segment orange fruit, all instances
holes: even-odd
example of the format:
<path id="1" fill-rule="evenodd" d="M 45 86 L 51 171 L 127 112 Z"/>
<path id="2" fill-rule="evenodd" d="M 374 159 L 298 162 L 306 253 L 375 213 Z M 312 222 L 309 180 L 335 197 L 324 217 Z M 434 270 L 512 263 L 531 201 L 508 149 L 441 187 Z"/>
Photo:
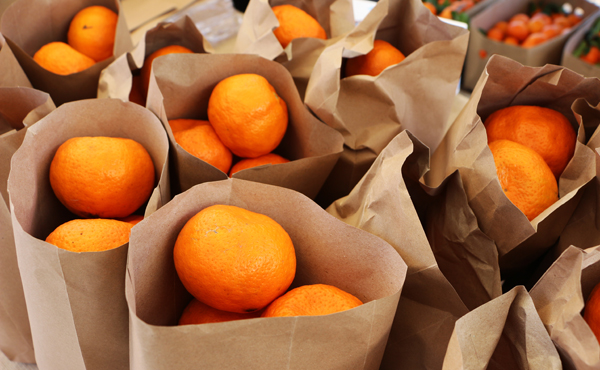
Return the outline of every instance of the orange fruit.
<path id="1" fill-rule="evenodd" d="M 530 19 L 530 18 L 527 14 L 521 13 L 516 14 L 510 18 L 509 23 L 516 20 L 521 21 L 525 23 L 528 23 Z"/>
<path id="2" fill-rule="evenodd" d="M 551 17 L 544 13 L 540 12 L 532 16 L 528 23 L 528 26 L 530 33 L 542 32 L 543 28 L 548 25 L 552 24 L 552 20 Z"/>
<path id="3" fill-rule="evenodd" d="M 583 316 L 588 325 L 600 343 L 600 284 L 597 284 L 592 291 L 586 303 Z"/>
<path id="4" fill-rule="evenodd" d="M 529 29 L 526 22 L 518 19 L 517 20 L 513 20 L 509 22 L 506 33 L 507 36 L 511 36 L 515 38 L 521 42 L 525 40 L 529 34 Z"/>
<path id="5" fill-rule="evenodd" d="M 533 47 L 538 45 L 548 40 L 548 37 L 542 32 L 535 32 L 537 33 L 532 33 L 525 39 L 521 45 L 522 47 L 527 48 Z"/>
<path id="6" fill-rule="evenodd" d="M 561 34 L 562 30 L 562 28 L 556 25 L 552 24 L 548 25 L 546 25 L 542 30 L 543 33 L 550 39 L 557 36 Z"/>
<path id="7" fill-rule="evenodd" d="M 406 58 L 399 50 L 387 42 L 382 40 L 374 40 L 373 49 L 364 55 L 353 58 L 347 60 L 345 71 L 347 77 L 361 74 L 366 75 L 375 76 L 379 75 L 382 71 L 388 67 L 400 63 Z"/>
<path id="8" fill-rule="evenodd" d="M 497 111 L 490 115 L 484 122 L 487 132 L 488 142 L 503 139 L 514 141 L 531 148 L 542 156 L 552 171 L 556 178 L 558 178 L 572 157 L 575 149 L 576 141 L 576 133 L 567 118 L 559 112 L 546 108 L 534 106 L 511 106 Z"/>
<path id="9" fill-rule="evenodd" d="M 46 239 L 47 242 L 60 248 L 74 252 L 86 252 L 103 251 L 116 248 L 128 242 L 131 228 L 134 226 L 130 223 L 109 219 L 76 219 L 65 223 L 56 228 Z"/>
<path id="10" fill-rule="evenodd" d="M 52 42 L 43 46 L 34 54 L 33 58 L 40 66 L 49 71 L 61 75 L 67 75 L 79 72 L 89 68 L 95 64 L 94 60 L 79 52 L 67 44 L 62 42 Z"/>
<path id="11" fill-rule="evenodd" d="M 271 7 L 280 25 L 272 31 L 284 49 L 293 39 L 307 37 L 317 38 L 325 40 L 327 37 L 326 33 L 322 26 L 311 16 L 303 10 L 292 5 L 286 5 L 288 4 Z"/>
<path id="12" fill-rule="evenodd" d="M 227 174 L 230 169 L 233 157 L 230 150 L 221 142 L 215 131 L 208 121 L 200 120 L 184 120 L 192 124 L 189 128 L 176 130 L 172 129 L 175 141 L 185 150 L 192 155 L 216 167 Z M 177 120 L 170 120 L 168 124 L 172 125 L 171 121 L 179 121 Z"/>
<path id="13" fill-rule="evenodd" d="M 129 101 L 144 106 L 146 105 L 146 97 L 142 90 L 142 81 L 140 75 L 134 75 L 132 78 L 132 85 L 129 96 Z"/>
<path id="14" fill-rule="evenodd" d="M 600 50 L 597 46 L 592 46 L 587 54 L 581 56 L 580 59 L 590 64 L 595 64 L 599 62 L 600 60 Z"/>
<path id="15" fill-rule="evenodd" d="M 178 322 L 179 325 L 190 325 L 210 323 L 215 323 L 240 320 L 260 317 L 261 310 L 249 313 L 241 313 L 224 311 L 213 308 L 195 299 L 193 299 L 185 308 Z"/>
<path id="16" fill-rule="evenodd" d="M 532 149 L 518 143 L 507 140 L 497 140 L 488 144 L 493 155 L 499 181 L 504 192 L 510 201 L 527 216 L 530 221 L 558 200 L 558 188 L 556 180 L 550 169 L 541 156 Z"/>
<path id="17" fill-rule="evenodd" d="M 286 131 L 288 123 L 288 112 L 286 103 L 279 96 L 271 84 L 262 76 L 255 74 L 239 74 L 227 78 L 219 82 L 212 91 L 208 104 L 208 119 L 223 143 L 236 155 L 243 158 L 255 158 L 271 152 L 279 145 Z"/>
<path id="18" fill-rule="evenodd" d="M 567 16 L 568 21 L 570 22 L 570 26 L 572 27 L 580 23 L 582 19 L 581 17 L 573 13 L 572 13 Z"/>
<path id="19" fill-rule="evenodd" d="M 256 158 L 250 159 L 243 159 L 235 164 L 231 169 L 229 176 L 231 176 L 235 173 L 242 170 L 263 165 L 270 164 L 270 165 L 277 164 L 286 163 L 290 161 L 274 153 L 270 153 Z"/>
<path id="20" fill-rule="evenodd" d="M 571 27 L 571 23 L 567 17 L 563 15 L 558 15 L 560 16 L 556 16 L 553 20 L 553 24 L 554 24 L 562 28 L 563 29 L 569 28 Z"/>
<path id="21" fill-rule="evenodd" d="M 493 28 L 489 30 L 487 34 L 488 38 L 493 40 L 501 42 L 504 38 L 504 33 L 502 30 L 495 28 Z"/>
<path id="22" fill-rule="evenodd" d="M 252 312 L 261 309 L 285 292 L 294 279 L 296 268 L 295 250 L 291 239 L 285 230 L 270 217 L 234 206 L 222 205 L 214 205 L 204 209 L 191 218 L 183 227 L 176 240 L 173 253 L 176 271 L 186 289 L 198 300 L 219 310 L 242 313 Z"/>
<path id="23" fill-rule="evenodd" d="M 432 4 L 428 2 L 423 2 L 423 5 L 427 8 L 435 15 L 437 15 L 437 11 L 436 7 Z"/>
<path id="24" fill-rule="evenodd" d="M 118 16 L 114 11 L 102 6 L 90 6 L 79 11 L 71 21 L 67 36 L 69 45 L 80 52 L 98 62 L 102 61 L 112 56 L 116 31 Z"/>
<path id="25" fill-rule="evenodd" d="M 152 64 L 155 59 L 160 56 L 164 55 L 182 53 L 193 53 L 193 51 L 185 47 L 178 45 L 170 45 L 155 51 L 145 58 L 144 65 L 142 66 L 140 75 L 142 79 L 142 92 L 147 96 L 148 90 L 150 77 Z"/>
<path id="26" fill-rule="evenodd" d="M 262 317 L 304 316 L 326 315 L 347 310 L 362 305 L 362 302 L 354 296 L 334 286 L 322 284 L 316 284 L 301 286 L 291 290 L 282 296 L 273 301 L 263 312 Z"/>
<path id="27" fill-rule="evenodd" d="M 107 137 L 76 137 L 68 140 L 59 147 L 51 163 L 50 170 L 50 183 L 55 194 L 61 202 L 72 212 L 82 217 L 91 218 L 120 218 L 128 216 L 138 209 L 150 196 L 154 186 L 155 171 L 152 159 L 146 150 L 142 145 L 131 139 Z"/>
<path id="28" fill-rule="evenodd" d="M 518 46 L 519 45 L 519 41 L 515 38 L 511 36 L 504 38 L 504 42 L 505 44 L 516 45 Z"/>
<path id="29" fill-rule="evenodd" d="M 496 28 L 500 30 L 505 34 L 508 27 L 508 22 L 504 21 L 500 21 L 495 24 L 493 28 Z"/>
<path id="30" fill-rule="evenodd" d="M 142 215 L 132 214 L 132 215 L 122 218 L 119 219 L 119 221 L 130 223 L 131 225 L 135 225 L 142 221 L 144 218 L 144 216 Z"/>

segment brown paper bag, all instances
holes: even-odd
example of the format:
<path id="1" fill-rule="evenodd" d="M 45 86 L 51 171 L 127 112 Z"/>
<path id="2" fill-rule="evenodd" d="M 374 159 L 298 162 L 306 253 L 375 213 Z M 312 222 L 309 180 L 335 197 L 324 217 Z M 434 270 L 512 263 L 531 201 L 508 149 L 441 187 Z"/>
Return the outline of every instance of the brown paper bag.
<path id="1" fill-rule="evenodd" d="M 496 54 L 508 57 L 524 65 L 537 67 L 549 64 L 560 64 L 563 48 L 569 36 L 583 24 L 593 14 L 599 10 L 598 5 L 592 2 L 584 0 L 547 0 L 540 3 L 551 3 L 561 5 L 566 2 L 570 3 L 574 9 L 578 7 L 584 10 L 584 19 L 568 33 L 558 36 L 532 48 L 524 48 L 488 39 L 480 30 L 487 31 L 500 21 L 506 21 L 518 13 L 526 13 L 531 0 L 505 0 L 496 2 L 471 19 L 470 27 L 472 31 L 468 49 L 462 83 L 464 89 L 470 90 L 474 88 L 490 57 Z M 480 55 L 482 51 L 486 55 L 482 59 Z"/>
<path id="2" fill-rule="evenodd" d="M 54 102 L 58 105 L 71 101 L 97 97 L 99 74 L 106 67 L 116 58 L 133 48 L 125 20 L 120 9 L 119 2 L 114 0 L 99 0 L 95 1 L 87 0 L 50 1 L 40 0 L 18 0 L 9 7 L 2 16 L 0 28 L 17 59 L 34 87 L 50 94 Z M 81 72 L 65 76 L 55 74 L 44 69 L 33 60 L 34 53 L 47 43 L 54 41 L 61 41 L 66 42 L 67 33 L 71 20 L 77 12 L 90 5 L 101 5 L 111 9 L 119 14 L 114 47 L 113 56 Z"/>
<path id="3" fill-rule="evenodd" d="M 131 52 L 123 54 L 119 57 L 101 72 L 98 90 L 98 98 L 116 98 L 126 101 L 130 101 L 130 94 L 132 87 L 132 78 L 139 72 L 138 69 L 142 68 L 145 58 L 154 52 L 164 47 L 171 45 L 178 45 L 183 46 L 197 53 L 210 53 L 214 52 L 213 48 L 197 28 L 192 20 L 187 15 L 172 23 L 164 22 L 147 31 L 145 35 Z"/>
<path id="4" fill-rule="evenodd" d="M 551 266 L 530 291 L 531 296 L 542 321 L 562 358 L 564 369 L 597 369 L 600 365 L 600 346 L 596 338 L 583 318 L 581 312 L 584 306 L 584 297 L 582 291 L 582 271 L 585 265 L 590 272 L 593 265 L 595 270 L 600 270 L 600 265 L 598 261 L 600 253 L 597 249 L 583 250 L 571 245 Z M 593 284 L 600 282 L 600 274 L 596 273 L 594 277 L 589 272 L 586 276 L 588 281 Z"/>
<path id="5" fill-rule="evenodd" d="M 167 131 L 173 151 L 175 175 L 171 176 L 178 182 L 172 186 L 177 192 L 186 190 L 197 184 L 204 182 L 226 179 L 227 175 L 215 167 L 191 155 L 176 143 L 168 123 L 169 119 L 184 118 L 207 119 L 207 110 L 208 100 L 215 85 L 223 79 L 232 75 L 244 73 L 256 73 L 265 76 L 288 106 L 289 122 L 286 134 L 275 152 L 291 161 L 287 163 L 253 168 L 240 171 L 232 176 L 238 178 L 285 187 L 298 191 L 312 198 L 316 195 L 338 158 L 342 150 L 342 139 L 339 133 L 318 121 L 302 103 L 292 79 L 287 70 L 277 63 L 257 56 L 249 55 L 238 55 L 181 54 L 163 56 L 154 62 L 149 92 L 147 107 L 160 117 Z"/>
<path id="6" fill-rule="evenodd" d="M 331 214 L 349 224 L 376 235 L 389 242 L 408 265 L 408 272 L 382 364 L 382 369 L 440 369 L 446 348 L 456 320 L 469 311 L 453 287 L 440 270 L 414 207 L 404 179 L 406 173 L 416 170 L 418 178 L 420 170 L 426 170 L 428 163 L 428 150 L 414 138 L 414 144 L 406 130 L 395 137 L 377 158 L 373 165 L 349 195 L 333 203 L 327 210 Z M 468 269 L 464 274 L 472 276 Z"/>
<path id="7" fill-rule="evenodd" d="M 574 56 L 573 53 L 583 39 L 586 33 L 588 32 L 600 15 L 600 11 L 599 11 L 589 17 L 587 21 L 576 31 L 570 36 L 565 44 L 562 54 L 561 65 L 587 77 L 600 77 L 600 69 L 597 65 L 592 65 Z"/>
<path id="8" fill-rule="evenodd" d="M 543 325 L 531 298 L 523 286 L 518 286 L 503 295 L 472 311 L 457 321 L 444 359 L 443 370 L 471 369 L 475 370 L 494 369 L 526 369 L 537 370 L 562 369 L 560 357 Z"/>
<path id="9" fill-rule="evenodd" d="M 270 60 L 276 60 L 284 65 L 293 76 L 302 98 L 314 65 L 322 51 L 329 45 L 337 41 L 355 27 L 352 1 L 346 0 L 251 0 L 246 8 L 237 37 L 234 52 L 244 54 L 255 54 Z M 271 7 L 285 4 L 293 5 L 303 10 L 316 19 L 326 32 L 328 39 L 324 40 L 313 38 L 301 38 L 294 40 L 284 49 L 273 33 L 274 29 L 280 25 Z"/>
<path id="10" fill-rule="evenodd" d="M 15 87 L 19 86 L 26 87 L 31 87 L 31 83 L 30 83 L 6 41 L 4 37 L 0 34 L 0 66 L 2 66 L 2 71 L 0 74 L 0 87 Z"/>
<path id="11" fill-rule="evenodd" d="M 305 196 L 292 190 L 235 179 L 200 184 L 175 197 L 171 202 L 143 221 L 131 233 L 126 289 L 131 325 L 131 370 L 188 368 L 217 369 L 378 369 L 406 274 L 406 265 L 389 244 L 370 234 L 348 226 L 332 217 Z M 292 286 L 319 283 L 332 284 L 355 295 L 365 303 L 351 310 L 323 316 L 260 318 L 212 324 L 175 326 L 190 297 L 177 276 L 172 257 L 174 242 L 183 225 L 199 211 L 214 204 L 234 205 L 269 216 L 283 226 L 293 240 L 298 263 L 296 276 Z"/>
<path id="12" fill-rule="evenodd" d="M 134 139 L 147 149 L 155 165 L 157 185 L 145 209 L 146 216 L 169 201 L 168 160 L 168 142 L 160 121 L 150 112 L 135 104 L 112 99 L 93 99 L 64 104 L 29 129 L 21 147 L 14 155 L 8 185 L 17 256 L 27 305 L 37 362 L 40 369 L 129 369 L 128 334 L 128 319 L 124 291 L 124 280 L 128 245 L 101 252 L 76 253 L 61 249 L 44 241 L 48 234 L 61 224 L 75 217 L 58 200 L 50 187 L 48 175 L 50 163 L 57 148 L 69 138 L 83 136 L 114 136 Z"/>
<path id="13" fill-rule="evenodd" d="M 477 217 L 480 229 L 496 243 L 500 256 L 500 265 L 507 270 L 524 267 L 543 254 L 558 238 L 573 212 L 581 195 L 579 189 L 595 177 L 595 156 L 591 148 L 585 145 L 590 131 L 590 125 L 596 125 L 600 122 L 588 105 L 596 106 L 600 100 L 600 81 L 596 79 L 586 79 L 564 68 L 550 65 L 539 68 L 526 67 L 501 56 L 495 56 L 490 61 L 466 106 L 456 119 L 440 146 L 432 157 L 432 168 L 425 178 L 427 186 L 437 187 L 443 179 L 456 170 L 460 172 L 470 205 Z M 519 104 L 543 106 L 557 110 L 566 116 L 579 134 L 574 156 L 559 180 L 559 200 L 530 222 L 523 213 L 510 202 L 500 187 L 492 155 L 487 145 L 487 137 L 482 121 L 499 108 Z"/>
<path id="14" fill-rule="evenodd" d="M 7 181 L 10 169 L 10 163 L 12 156 L 21 144 L 28 127 L 54 109 L 54 105 L 48 94 L 25 87 L 0 87 L 0 152 L 0 190 L 3 200 L 0 204 L 0 266 L 0 349 L 9 360 L 18 362 L 31 363 L 35 362 L 31 332 L 17 260 L 9 207 L 9 200 L 7 190 Z"/>
<path id="15" fill-rule="evenodd" d="M 353 31 L 342 40 L 324 50 L 316 64 L 308 84 L 305 102 L 318 117 L 328 125 L 341 132 L 345 141 L 345 150 L 323 189 L 319 202 L 325 205 L 349 193 L 385 146 L 402 130 L 407 129 L 433 151 L 438 145 L 449 126 L 448 118 L 461 71 L 468 41 L 468 31 L 443 23 L 417 0 L 382 0 Z M 390 42 L 407 56 L 404 61 L 385 70 L 376 77 L 362 75 L 343 78 L 342 68 L 344 59 L 366 53 L 372 49 L 373 39 L 380 39 Z"/>

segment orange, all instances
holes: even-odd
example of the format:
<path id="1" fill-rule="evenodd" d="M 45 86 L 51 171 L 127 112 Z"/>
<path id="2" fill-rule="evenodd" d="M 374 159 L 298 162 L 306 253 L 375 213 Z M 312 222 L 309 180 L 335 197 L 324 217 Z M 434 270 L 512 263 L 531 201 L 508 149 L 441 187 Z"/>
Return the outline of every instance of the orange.
<path id="1" fill-rule="evenodd" d="M 558 200 L 558 188 L 556 180 L 550 169 L 541 156 L 533 150 L 521 144 L 507 140 L 497 140 L 488 144 L 493 155 L 499 180 L 502 188 L 509 200 L 531 220 L 538 216 L 542 212 Z"/>
<path id="2" fill-rule="evenodd" d="M 112 56 L 116 31 L 118 16 L 114 11 L 102 6 L 90 6 L 78 12 L 72 20 L 68 32 L 68 44 L 80 52 L 98 62 L 102 61 Z"/>
<path id="3" fill-rule="evenodd" d="M 587 54 L 581 56 L 580 59 L 586 62 L 591 64 L 595 64 L 599 62 L 600 60 L 600 50 L 597 46 L 592 46 Z"/>
<path id="4" fill-rule="evenodd" d="M 537 33 L 532 33 L 525 39 L 521 45 L 522 47 L 527 48 L 533 47 L 538 45 L 548 40 L 548 37 L 542 32 L 535 32 Z"/>
<path id="5" fill-rule="evenodd" d="M 553 24 L 550 24 L 543 27 L 542 31 L 548 38 L 549 39 L 557 36 L 561 34 L 562 30 L 562 28 L 558 26 Z"/>
<path id="6" fill-rule="evenodd" d="M 128 242 L 131 228 L 134 226 L 130 223 L 109 219 L 76 219 L 65 223 L 56 228 L 46 239 L 47 242 L 60 248 L 75 252 L 87 252 L 102 251 L 116 248 Z"/>
<path id="7" fill-rule="evenodd" d="M 567 118 L 559 112 L 546 108 L 534 106 L 513 106 L 496 111 L 485 120 L 484 124 L 487 130 L 488 142 L 503 139 L 514 141 L 531 148 L 542 156 L 552 171 L 556 178 L 558 178 L 572 157 L 575 149 L 576 141 L 576 133 Z"/>
<path id="8" fill-rule="evenodd" d="M 235 173 L 244 169 L 270 164 L 270 165 L 277 164 L 286 163 L 290 161 L 274 153 L 270 153 L 253 159 L 244 159 L 235 164 L 231 169 L 229 176 L 231 176 Z"/>
<path id="9" fill-rule="evenodd" d="M 128 216 L 138 209 L 150 196 L 154 186 L 155 171 L 152 159 L 146 150 L 142 145 L 131 139 L 107 137 L 76 137 L 68 140 L 59 147 L 52 161 L 50 168 L 50 183 L 58 199 L 72 212 L 82 217 L 91 218 L 120 218 Z"/>
<path id="10" fill-rule="evenodd" d="M 294 279 L 296 268 L 295 250 L 291 239 L 285 230 L 270 217 L 241 208 L 227 205 L 215 205 L 203 209 L 188 221 L 178 235 L 173 252 L 176 271 L 186 289 L 198 300 L 216 309 L 233 312 L 244 313 L 260 310 L 286 291 Z"/>
<path id="11" fill-rule="evenodd" d="M 500 30 L 505 34 L 508 27 L 508 22 L 504 21 L 500 21 L 495 24 L 493 28 L 496 28 Z"/>
<path id="12" fill-rule="evenodd" d="M 260 317 L 261 310 L 249 313 L 241 313 L 224 311 L 213 308 L 195 299 L 193 299 L 184 310 L 178 322 L 179 325 L 189 325 L 211 323 L 215 323 L 247 319 Z"/>
<path id="13" fill-rule="evenodd" d="M 132 225 L 135 225 L 142 221 L 144 218 L 144 216 L 135 214 L 132 214 L 132 215 L 119 219 L 119 221 L 121 221 L 129 223 Z"/>
<path id="14" fill-rule="evenodd" d="M 187 121 L 192 121 L 192 126 L 186 129 L 174 130 L 172 129 L 175 141 L 185 150 L 192 155 L 216 167 L 227 174 L 232 164 L 232 156 L 231 152 L 221 141 L 208 121 L 200 120 L 184 120 Z M 169 125 L 173 121 L 178 120 L 170 120 Z"/>
<path id="15" fill-rule="evenodd" d="M 511 36 L 515 38 L 521 42 L 525 40 L 529 34 L 529 29 L 526 22 L 518 19 L 516 20 L 511 20 L 508 25 L 506 33 L 507 36 Z"/>
<path id="16" fill-rule="evenodd" d="M 140 75 L 142 79 L 142 92 L 147 96 L 148 90 L 150 77 L 152 64 L 155 59 L 160 56 L 164 55 L 182 53 L 193 53 L 193 51 L 185 47 L 177 45 L 171 45 L 162 48 L 154 52 L 145 58 L 144 65 L 142 66 Z"/>
<path id="17" fill-rule="evenodd" d="M 34 54 L 33 58 L 40 66 L 49 71 L 61 75 L 67 75 L 79 72 L 89 68 L 95 64 L 94 60 L 79 52 L 67 44 L 62 42 L 52 42 L 43 46 Z"/>
<path id="18" fill-rule="evenodd" d="M 327 39 L 326 33 L 322 26 L 311 16 L 303 10 L 292 5 L 286 5 L 288 4 L 271 7 L 279 23 L 279 27 L 275 28 L 273 32 L 276 37 L 284 49 L 293 39 L 308 37 L 323 39 L 323 40 Z"/>
<path id="19" fill-rule="evenodd" d="M 599 342 L 600 344 L 600 284 L 597 284 L 592 291 L 585 306 L 583 317 L 594 334 Z"/>
<path id="20" fill-rule="evenodd" d="M 347 77 L 361 74 L 375 76 L 379 75 L 382 71 L 388 67 L 400 63 L 406 58 L 399 50 L 387 42 L 382 40 L 374 40 L 373 49 L 364 55 L 353 58 L 347 60 L 345 71 Z"/>
<path id="21" fill-rule="evenodd" d="M 544 13 L 540 12 L 531 17 L 531 18 L 528 23 L 528 26 L 530 33 L 534 33 L 541 32 L 545 26 L 549 25 L 553 22 L 552 21 L 551 17 Z"/>
<path id="22" fill-rule="evenodd" d="M 566 29 L 571 27 L 571 23 L 567 17 L 563 15 L 558 15 L 560 16 L 556 16 L 553 20 L 553 24 L 554 24 L 562 28 L 562 29 Z"/>
<path id="23" fill-rule="evenodd" d="M 501 42 L 503 40 L 504 36 L 504 32 L 500 29 L 496 28 L 493 28 L 489 30 L 487 34 L 488 38 L 493 40 Z"/>
<path id="24" fill-rule="evenodd" d="M 192 119 L 172 119 L 174 120 L 169 120 L 169 125 L 173 133 L 193 128 L 199 124 L 198 121 L 200 120 Z M 208 121 L 203 121 L 206 122 Z"/>
<path id="25" fill-rule="evenodd" d="M 129 101 L 144 106 L 146 105 L 146 97 L 142 90 L 142 81 L 140 75 L 136 75 L 132 77 L 132 85 L 129 96 Z"/>
<path id="26" fill-rule="evenodd" d="M 505 44 L 516 45 L 518 46 L 519 45 L 519 41 L 515 38 L 511 36 L 504 38 L 504 42 Z"/>
<path id="27" fill-rule="evenodd" d="M 362 305 L 362 302 L 354 296 L 334 286 L 322 284 L 315 284 L 302 286 L 291 290 L 271 303 L 263 312 L 262 317 L 304 316 L 326 315 L 347 310 Z"/>
<path id="28" fill-rule="evenodd" d="M 525 23 L 527 23 L 530 21 L 530 17 L 527 15 L 523 13 L 520 13 L 516 14 L 510 18 L 509 23 L 516 20 L 521 21 Z"/>
<path id="29" fill-rule="evenodd" d="M 582 19 L 581 17 L 573 13 L 572 13 L 567 16 L 568 21 L 570 22 L 570 26 L 572 27 L 580 23 Z"/>
<path id="30" fill-rule="evenodd" d="M 223 143 L 236 155 L 243 158 L 255 158 L 271 152 L 279 145 L 286 131 L 288 123 L 288 112 L 286 103 L 279 96 L 271 84 L 262 76 L 255 74 L 239 74 L 227 78 L 219 82 L 212 91 L 208 104 L 208 119 Z"/>
<path id="31" fill-rule="evenodd" d="M 436 7 L 432 4 L 428 2 L 423 2 L 423 5 L 427 8 L 435 15 L 437 15 L 437 11 Z"/>

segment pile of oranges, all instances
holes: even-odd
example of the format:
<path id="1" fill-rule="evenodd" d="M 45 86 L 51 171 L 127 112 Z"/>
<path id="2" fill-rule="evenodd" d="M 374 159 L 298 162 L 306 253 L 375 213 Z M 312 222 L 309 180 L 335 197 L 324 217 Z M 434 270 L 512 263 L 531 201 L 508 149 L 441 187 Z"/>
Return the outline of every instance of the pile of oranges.
<path id="1" fill-rule="evenodd" d="M 531 12 L 530 15 L 523 13 L 516 14 L 507 21 L 502 21 L 498 22 L 486 33 L 488 38 L 500 42 L 525 48 L 530 48 L 543 43 L 560 35 L 567 33 L 575 26 L 581 22 L 582 17 L 574 13 L 566 14 L 559 8 L 553 4 L 549 4 L 543 9 L 538 8 Z"/>
<path id="2" fill-rule="evenodd" d="M 488 139 L 489 147 L 493 155 L 501 187 L 509 200 L 526 215 L 529 220 L 533 219 L 558 200 L 558 179 L 573 156 L 576 143 L 576 133 L 567 118 L 559 112 L 548 108 L 533 106 L 512 106 L 495 111 L 484 122 Z"/>
<path id="3" fill-rule="evenodd" d="M 467 23 L 469 22 L 469 17 L 464 13 L 482 0 L 424 0 L 423 3 L 434 15 L 438 15 L 442 18 L 451 19 Z"/>
<path id="4" fill-rule="evenodd" d="M 61 75 L 67 75 L 79 72 L 89 68 L 95 64 L 112 56 L 116 31 L 118 16 L 114 11 L 102 6 L 91 6 L 83 9 L 71 20 L 67 36 L 68 43 L 57 41 L 49 43 L 43 46 L 34 54 L 33 59 L 41 66 L 51 72 Z"/>
<path id="5" fill-rule="evenodd" d="M 268 216 L 231 205 L 214 205 L 205 208 L 189 219 L 178 235 L 173 252 L 175 267 L 180 280 L 194 298 L 185 309 L 179 321 L 180 325 L 228 321 L 258 317 L 321 315 L 338 312 L 361 305 L 361 301 L 352 295 L 331 285 L 319 284 L 301 286 L 286 292 L 296 276 L 296 255 L 292 239 L 280 224 Z"/>

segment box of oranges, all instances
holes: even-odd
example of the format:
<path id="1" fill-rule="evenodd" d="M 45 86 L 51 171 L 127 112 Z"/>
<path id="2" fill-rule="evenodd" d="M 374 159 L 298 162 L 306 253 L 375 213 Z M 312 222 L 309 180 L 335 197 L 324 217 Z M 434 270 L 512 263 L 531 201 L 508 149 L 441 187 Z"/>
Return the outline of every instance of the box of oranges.
<path id="1" fill-rule="evenodd" d="M 422 2 L 432 13 L 442 18 L 455 20 L 460 22 L 469 23 L 471 18 L 482 11 L 497 0 L 426 0 Z"/>
<path id="2" fill-rule="evenodd" d="M 470 25 L 472 31 L 463 76 L 463 89 L 472 90 L 477 82 L 487 62 L 492 55 L 497 54 L 506 56 L 525 65 L 534 66 L 542 66 L 546 64 L 560 64 L 563 47 L 568 37 L 585 21 L 598 10 L 598 6 L 585 0 L 576 0 L 568 2 L 550 0 L 533 2 L 528 0 L 506 0 L 495 3 L 473 18 Z"/>
<path id="3" fill-rule="evenodd" d="M 571 36 L 565 45 L 562 56 L 561 64 L 566 67 L 576 72 L 588 77 L 600 77 L 600 12 L 595 14 Z"/>

